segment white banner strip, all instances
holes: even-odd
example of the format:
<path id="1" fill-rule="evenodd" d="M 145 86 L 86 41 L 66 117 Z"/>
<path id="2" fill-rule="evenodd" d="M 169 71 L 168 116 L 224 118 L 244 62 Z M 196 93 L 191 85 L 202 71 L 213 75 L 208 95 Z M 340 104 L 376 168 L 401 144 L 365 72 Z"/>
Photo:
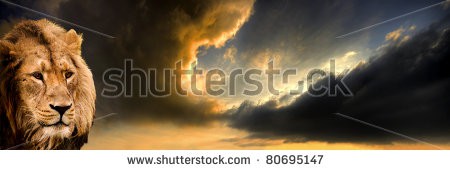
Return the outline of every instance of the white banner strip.
<path id="1" fill-rule="evenodd" d="M 303 169 L 312 169 L 316 170 L 329 169 L 362 170 L 399 169 L 417 170 L 428 169 L 441 169 L 446 170 L 450 169 L 450 151 L 358 151 L 300 150 L 296 151 L 256 150 L 176 150 L 136 151 L 120 151 L 116 150 L 106 151 L 82 150 L 84 151 L 0 151 L 0 169 L 62 169 L 67 170 L 72 169 L 76 170 L 85 169 L 161 169 L 168 170 L 173 169 L 194 170 L 203 169 L 208 170 L 229 169 L 272 169 L 294 170 Z"/>

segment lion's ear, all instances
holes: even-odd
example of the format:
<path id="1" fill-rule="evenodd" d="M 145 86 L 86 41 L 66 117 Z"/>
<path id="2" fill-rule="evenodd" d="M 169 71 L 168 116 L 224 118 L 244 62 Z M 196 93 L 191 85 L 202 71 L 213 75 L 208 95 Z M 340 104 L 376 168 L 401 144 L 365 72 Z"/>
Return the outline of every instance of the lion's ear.
<path id="1" fill-rule="evenodd" d="M 68 31 L 65 36 L 65 40 L 67 45 L 70 50 L 78 55 L 81 55 L 81 46 L 83 39 L 81 34 L 79 35 L 75 32 L 76 31 L 72 29 Z"/>
<path id="2" fill-rule="evenodd" d="M 9 42 L 4 40 L 0 40 L 0 60 L 2 64 L 6 63 L 12 59 L 12 58 L 16 53 L 14 50 L 13 52 L 14 46 L 13 44 Z"/>
<path id="3" fill-rule="evenodd" d="M 12 45 L 12 44 L 6 41 L 2 40 L 0 40 L 0 54 L 2 58 L 10 54 L 8 53 L 11 51 Z"/>

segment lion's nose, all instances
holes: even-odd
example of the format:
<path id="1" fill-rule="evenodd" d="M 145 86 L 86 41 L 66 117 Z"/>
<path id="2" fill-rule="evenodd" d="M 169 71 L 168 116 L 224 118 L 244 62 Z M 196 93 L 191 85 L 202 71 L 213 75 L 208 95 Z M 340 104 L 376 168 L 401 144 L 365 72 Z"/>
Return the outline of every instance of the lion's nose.
<path id="1" fill-rule="evenodd" d="M 55 106 L 51 104 L 50 103 L 50 107 L 58 112 L 61 116 L 65 114 L 64 113 L 72 106 L 72 104 L 64 106 Z"/>

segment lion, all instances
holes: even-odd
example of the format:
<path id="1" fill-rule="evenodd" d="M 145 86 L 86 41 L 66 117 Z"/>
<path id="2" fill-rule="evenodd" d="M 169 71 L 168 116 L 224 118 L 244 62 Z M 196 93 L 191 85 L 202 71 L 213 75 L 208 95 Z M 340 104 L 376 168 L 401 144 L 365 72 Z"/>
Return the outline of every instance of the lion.
<path id="1" fill-rule="evenodd" d="M 73 29 L 68 31 L 61 27 L 45 19 L 35 20 L 26 20 L 19 23 L 0 40 L 0 149 L 80 149 L 88 140 L 88 134 L 92 126 L 95 113 L 95 107 L 96 93 L 92 74 L 81 54 L 82 35 L 77 34 Z"/>

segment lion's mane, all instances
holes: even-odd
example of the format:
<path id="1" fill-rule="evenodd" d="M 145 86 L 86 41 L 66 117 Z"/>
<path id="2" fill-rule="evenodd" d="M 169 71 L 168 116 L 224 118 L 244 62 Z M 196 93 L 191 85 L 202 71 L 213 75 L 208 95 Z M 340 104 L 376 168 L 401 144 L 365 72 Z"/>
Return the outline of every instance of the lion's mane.
<path id="1" fill-rule="evenodd" d="M 88 140 L 88 134 L 93 122 L 95 111 L 95 101 L 96 97 L 94 84 L 91 72 L 86 63 L 81 56 L 81 49 L 82 37 L 73 30 L 68 31 L 47 20 L 43 19 L 38 21 L 26 20 L 18 24 L 0 40 L 0 149 L 80 149 Z M 71 137 L 67 138 L 55 138 L 47 137 L 37 141 L 29 141 L 27 134 L 32 133 L 39 125 L 35 122 L 25 120 L 19 117 L 20 113 L 19 99 L 18 95 L 21 91 L 17 85 L 17 80 L 15 77 L 20 66 L 20 62 L 23 56 L 14 56 L 13 53 L 18 48 L 34 48 L 28 47 L 14 46 L 19 39 L 32 39 L 49 48 L 60 43 L 64 43 L 64 47 L 68 47 L 73 55 L 71 59 L 77 70 L 78 85 L 74 91 L 73 100 L 75 109 L 74 128 Z"/>

